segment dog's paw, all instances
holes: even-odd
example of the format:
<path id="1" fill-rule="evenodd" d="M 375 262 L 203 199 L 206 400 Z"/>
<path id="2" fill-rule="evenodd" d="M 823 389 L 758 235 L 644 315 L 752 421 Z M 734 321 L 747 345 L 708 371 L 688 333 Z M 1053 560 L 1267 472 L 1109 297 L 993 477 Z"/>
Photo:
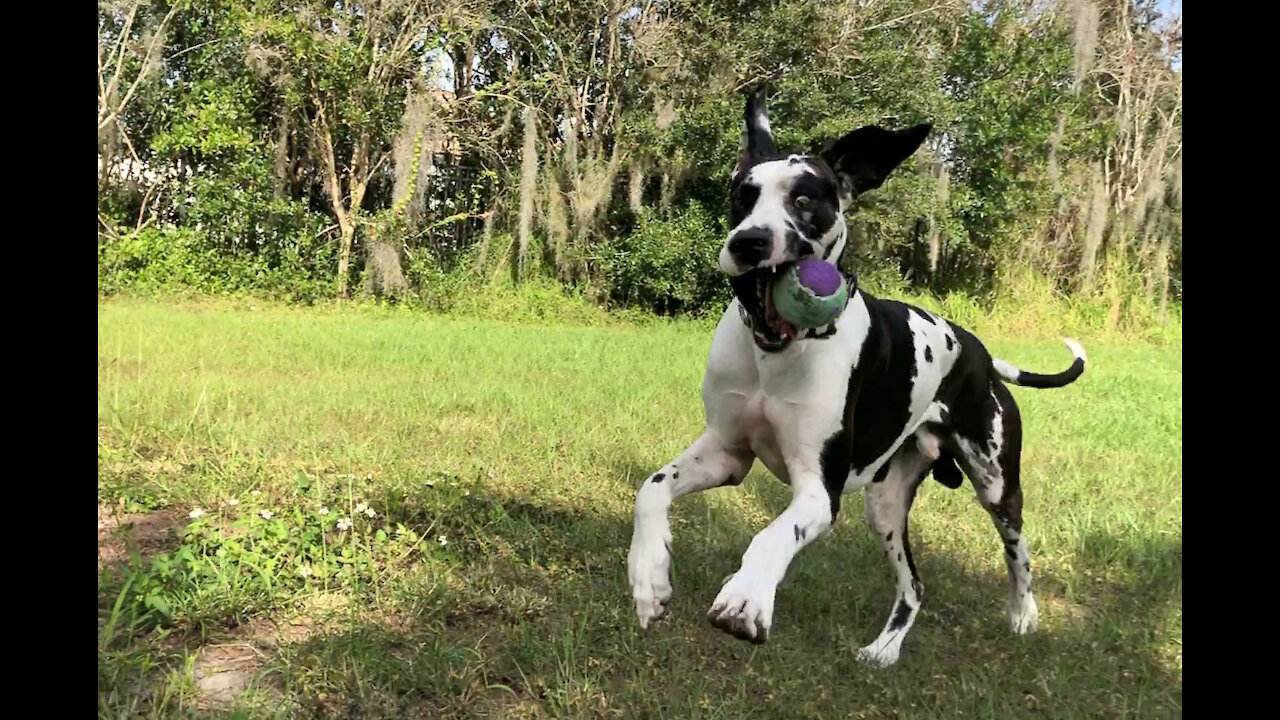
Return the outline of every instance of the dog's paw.
<path id="1" fill-rule="evenodd" d="M 741 571 L 730 578 L 724 585 L 708 613 L 708 619 L 712 625 L 736 637 L 757 644 L 762 644 L 767 641 L 771 626 L 774 598 L 776 587 L 770 583 L 746 576 Z"/>
<path id="2" fill-rule="evenodd" d="M 637 535 L 633 540 L 628 559 L 628 573 L 637 616 L 641 628 L 647 629 L 648 625 L 666 613 L 672 596 L 670 577 L 671 554 L 669 548 L 668 541 L 647 542 Z"/>
<path id="3" fill-rule="evenodd" d="M 873 668 L 886 668 L 896 663 L 899 659 L 900 643 L 890 641 L 885 642 L 878 638 L 877 640 L 857 651 L 856 656 L 859 661 Z"/>
<path id="4" fill-rule="evenodd" d="M 1018 635 L 1025 635 L 1036 631 L 1038 627 L 1038 608 L 1032 593 L 1027 593 L 1020 598 L 1011 600 L 1009 611 L 1010 622 L 1012 631 Z"/>

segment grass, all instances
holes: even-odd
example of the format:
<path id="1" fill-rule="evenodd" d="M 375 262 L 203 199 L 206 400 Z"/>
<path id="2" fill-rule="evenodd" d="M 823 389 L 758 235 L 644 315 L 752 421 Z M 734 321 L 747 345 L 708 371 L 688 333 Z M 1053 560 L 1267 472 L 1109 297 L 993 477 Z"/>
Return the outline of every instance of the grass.
<path id="1" fill-rule="evenodd" d="M 831 533 L 797 557 L 779 594 L 770 644 L 752 647 L 710 628 L 703 615 L 754 533 L 787 504 L 787 490 L 758 466 L 744 486 L 683 498 L 674 508 L 674 615 L 644 634 L 635 625 L 625 576 L 634 489 L 644 477 L 680 452 L 701 430 L 700 380 L 711 335 L 705 323 L 583 326 L 516 324 L 391 312 L 294 309 L 249 303 L 112 300 L 98 306 L 98 498 L 100 511 L 171 519 L 181 538 L 99 575 L 99 716 L 378 717 L 903 717 L 1177 717 L 1182 706 L 1182 363 L 1180 347 L 1082 336 L 1092 363 L 1080 383 L 1057 392 L 1014 389 L 1026 422 L 1025 515 L 1041 612 L 1039 633 L 1015 639 L 1007 629 L 1002 546 L 970 491 L 926 483 L 913 512 L 912 538 L 926 590 L 925 604 L 897 667 L 873 672 L 854 661 L 854 651 L 880 631 L 893 597 L 890 573 L 853 499 Z M 993 352 L 1023 367 L 1055 371 L 1070 358 L 1058 341 L 986 335 Z M 354 527 L 339 533 L 334 518 L 351 518 Z"/>

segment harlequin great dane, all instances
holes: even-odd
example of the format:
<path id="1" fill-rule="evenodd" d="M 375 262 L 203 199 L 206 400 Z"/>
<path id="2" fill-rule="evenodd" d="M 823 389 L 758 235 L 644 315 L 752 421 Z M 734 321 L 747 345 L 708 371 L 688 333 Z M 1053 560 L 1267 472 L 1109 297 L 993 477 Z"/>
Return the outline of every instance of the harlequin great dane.
<path id="1" fill-rule="evenodd" d="M 735 297 L 717 325 L 702 386 L 707 429 L 686 451 L 646 479 L 638 493 L 627 571 L 641 627 L 665 613 L 672 595 L 669 507 L 681 495 L 742 482 L 756 458 L 793 490 L 790 506 L 750 541 L 739 570 L 725 581 L 708 614 L 711 624 L 739 638 L 763 644 L 772 630 L 775 590 L 795 555 L 833 525 L 844 495 L 866 487 L 866 516 L 896 574 L 896 596 L 882 633 L 858 654 L 867 663 L 883 667 L 894 663 L 921 604 L 922 590 L 908 540 L 908 516 L 917 488 L 929 473 L 952 489 L 967 475 L 1002 539 L 1009 578 L 1009 616 L 1014 633 L 1032 632 L 1038 625 L 1027 545 L 1022 533 L 1019 467 L 1022 432 L 1018 408 L 1004 382 L 1035 388 L 1063 387 L 1082 375 L 1087 357 L 1077 341 L 1065 340 L 1075 357 L 1069 369 L 1055 375 L 1030 374 L 991 356 L 976 336 L 934 314 L 900 302 L 878 299 L 856 288 L 856 278 L 845 275 L 851 291 L 844 311 L 825 329 L 797 329 L 775 312 L 770 279 L 789 264 L 814 255 L 836 265 L 846 245 L 847 229 L 843 214 L 857 195 L 879 187 L 890 172 L 916 150 L 931 129 L 925 124 L 894 132 L 875 127 L 856 129 L 818 154 L 781 156 L 772 139 L 763 93 L 747 99 L 741 155 L 733 174 L 728 236 L 719 257 L 719 268 L 730 277 Z"/>

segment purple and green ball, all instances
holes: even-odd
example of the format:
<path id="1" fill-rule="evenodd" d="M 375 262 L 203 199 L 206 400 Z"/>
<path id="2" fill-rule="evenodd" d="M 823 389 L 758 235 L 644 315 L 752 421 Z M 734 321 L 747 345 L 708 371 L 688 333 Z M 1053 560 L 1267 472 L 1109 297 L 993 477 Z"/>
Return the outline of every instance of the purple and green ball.
<path id="1" fill-rule="evenodd" d="M 773 293 L 774 305 L 780 315 L 796 327 L 807 328 L 820 328 L 834 321 L 845 308 L 848 292 L 844 279 L 835 266 L 817 258 L 810 258 L 796 263 L 780 274 L 774 282 Z"/>

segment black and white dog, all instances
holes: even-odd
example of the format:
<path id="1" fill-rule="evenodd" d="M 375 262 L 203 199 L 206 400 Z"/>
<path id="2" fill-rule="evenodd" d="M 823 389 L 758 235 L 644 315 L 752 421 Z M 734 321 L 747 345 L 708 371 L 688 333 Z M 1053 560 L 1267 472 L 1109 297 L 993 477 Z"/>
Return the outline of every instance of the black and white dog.
<path id="1" fill-rule="evenodd" d="M 1031 374 L 993 357 L 973 334 L 922 309 L 859 292 L 852 277 L 847 307 L 829 328 L 799 331 L 777 315 L 772 300 L 770 277 L 788 264 L 813 255 L 837 264 L 847 241 L 844 211 L 856 196 L 880 186 L 892 170 L 916 151 L 931 129 L 927 124 L 895 132 L 868 126 L 849 133 L 820 154 L 781 156 L 775 146 L 762 93 L 747 99 L 742 152 L 733 175 L 729 234 L 718 260 L 736 295 L 716 328 L 702 387 L 707 429 L 687 450 L 644 481 L 638 493 L 627 571 L 641 627 L 665 613 L 670 599 L 671 534 L 668 513 L 672 501 L 685 494 L 742 482 L 756 458 L 793 490 L 790 506 L 753 538 L 736 573 L 726 580 L 707 615 L 713 625 L 737 637 L 763 644 L 771 631 L 776 589 L 794 556 L 833 524 L 844 495 L 866 487 L 866 516 L 896 574 L 896 597 L 884 629 L 858 656 L 878 667 L 895 663 L 923 598 L 908 540 L 908 516 L 917 488 L 930 472 L 946 487 L 959 487 L 963 468 L 1002 538 L 1010 583 L 1009 616 L 1015 634 L 1037 629 L 1037 607 L 1032 594 L 1029 554 L 1022 532 L 1019 468 L 1022 433 L 1018 408 L 1003 381 L 1036 388 L 1062 387 L 1081 377 L 1087 357 L 1077 341 L 1065 340 L 1076 358 L 1069 369 L 1056 375 Z"/>

